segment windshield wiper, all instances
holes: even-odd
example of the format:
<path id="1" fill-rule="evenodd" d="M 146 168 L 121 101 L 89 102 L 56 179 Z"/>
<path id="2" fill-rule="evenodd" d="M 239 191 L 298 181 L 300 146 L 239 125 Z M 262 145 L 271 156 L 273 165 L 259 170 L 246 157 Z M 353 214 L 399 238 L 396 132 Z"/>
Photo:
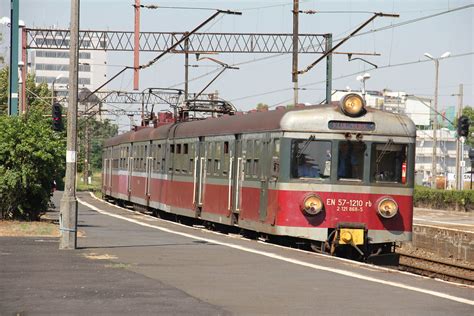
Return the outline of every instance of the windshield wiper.
<path id="1" fill-rule="evenodd" d="M 384 146 L 380 155 L 377 157 L 376 162 L 377 166 L 379 164 L 385 154 L 387 153 L 390 146 L 391 145 L 393 144 L 393 139 L 390 138 L 386 144 Z"/>
<path id="2" fill-rule="evenodd" d="M 296 156 L 297 159 L 300 158 L 300 157 L 304 152 L 309 145 L 310 142 L 315 140 L 315 136 L 313 135 L 311 135 L 305 142 L 303 145 L 303 146 L 298 152 Z"/>

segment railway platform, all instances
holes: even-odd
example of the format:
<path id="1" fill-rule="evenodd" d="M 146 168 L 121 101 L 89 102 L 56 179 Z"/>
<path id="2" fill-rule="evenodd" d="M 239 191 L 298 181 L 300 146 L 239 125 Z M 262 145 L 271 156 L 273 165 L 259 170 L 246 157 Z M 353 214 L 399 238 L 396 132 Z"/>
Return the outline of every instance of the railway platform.
<path id="1" fill-rule="evenodd" d="M 165 221 L 105 203 L 85 194 L 79 193 L 79 229 L 84 237 L 78 238 L 78 251 L 58 251 L 57 239 L 0 239 L 1 258 L 0 273 L 0 313 L 86 314 L 127 314 L 228 315 L 289 315 L 341 314 L 362 315 L 372 314 L 437 315 L 471 315 L 474 304 L 474 288 L 435 280 L 393 270 L 241 238 Z"/>
<path id="2" fill-rule="evenodd" d="M 432 253 L 441 258 L 453 259 L 463 261 L 470 263 L 474 263 L 474 212 L 464 212 L 444 210 L 436 210 L 420 208 L 415 208 L 414 213 L 413 240 L 411 244 L 406 245 L 406 247 L 413 247 L 422 249 Z"/>

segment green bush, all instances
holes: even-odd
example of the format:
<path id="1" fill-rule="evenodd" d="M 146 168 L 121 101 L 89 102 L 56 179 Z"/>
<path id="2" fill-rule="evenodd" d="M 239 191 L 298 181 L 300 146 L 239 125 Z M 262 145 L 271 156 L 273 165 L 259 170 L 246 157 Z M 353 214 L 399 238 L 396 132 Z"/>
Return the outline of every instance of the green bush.
<path id="1" fill-rule="evenodd" d="M 52 183 L 55 179 L 58 183 L 64 173 L 65 139 L 63 134 L 52 131 L 50 118 L 45 118 L 42 111 L 33 108 L 27 116 L 14 117 L 8 116 L 0 116 L 0 214 L 2 218 L 36 220 L 42 212 L 46 211 L 49 203 Z"/>
<path id="2" fill-rule="evenodd" d="M 436 209 L 461 210 L 468 211 L 474 209 L 474 191 L 468 190 L 440 190 L 417 186 L 414 191 L 414 206 L 419 207 L 426 207 Z"/>

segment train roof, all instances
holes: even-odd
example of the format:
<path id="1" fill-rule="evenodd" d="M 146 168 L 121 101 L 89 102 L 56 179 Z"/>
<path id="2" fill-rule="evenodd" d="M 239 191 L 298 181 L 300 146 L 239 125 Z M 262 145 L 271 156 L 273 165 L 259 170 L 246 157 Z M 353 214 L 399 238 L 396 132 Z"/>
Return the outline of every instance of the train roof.
<path id="1" fill-rule="evenodd" d="M 252 112 L 246 114 L 226 115 L 216 118 L 209 118 L 202 120 L 190 121 L 164 125 L 155 128 L 150 127 L 128 132 L 114 137 L 105 142 L 105 146 L 112 146 L 127 142 L 138 142 L 152 139 L 183 138 L 206 136 L 213 136 L 246 133 L 272 132 L 279 131 L 336 133 L 345 131 L 329 129 L 328 121 L 333 121 L 357 123 L 375 123 L 374 131 L 367 130 L 361 131 L 365 134 L 371 134 L 415 137 L 416 133 L 415 125 L 407 116 L 368 107 L 366 112 L 363 116 L 356 118 L 349 117 L 342 113 L 337 104 L 333 104 L 315 105 L 289 109 L 279 109 L 270 111 Z"/>

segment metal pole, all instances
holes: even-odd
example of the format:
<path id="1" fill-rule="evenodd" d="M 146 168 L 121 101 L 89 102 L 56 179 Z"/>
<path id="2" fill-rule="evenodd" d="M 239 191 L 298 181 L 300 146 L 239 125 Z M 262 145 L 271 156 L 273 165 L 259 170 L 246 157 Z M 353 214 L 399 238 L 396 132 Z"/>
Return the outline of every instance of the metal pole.
<path id="1" fill-rule="evenodd" d="M 433 131 L 433 135 L 432 158 L 432 169 L 431 167 L 432 172 L 431 187 L 434 188 L 436 187 L 436 181 L 437 169 L 436 171 L 437 163 L 437 137 L 438 121 L 437 123 L 438 115 L 438 89 L 439 67 L 439 60 L 434 58 L 435 66 L 435 87 L 434 104 L 434 108 Z"/>
<path id="2" fill-rule="evenodd" d="M 299 31 L 299 20 L 298 22 L 299 14 L 299 0 L 294 0 L 293 3 L 293 40 L 292 47 L 293 51 L 292 68 L 292 81 L 294 84 L 293 91 L 294 89 L 294 103 L 295 107 L 298 103 L 298 65 L 298 53 L 299 43 L 298 39 Z"/>
<path id="3" fill-rule="evenodd" d="M 188 100 L 189 86 L 189 52 L 188 54 L 189 46 L 189 38 L 188 38 L 184 41 L 185 55 L 185 77 L 184 96 L 184 100 L 186 101 Z M 184 34 L 187 35 L 187 33 Z"/>
<path id="4" fill-rule="evenodd" d="M 23 84 L 21 88 L 21 98 L 22 113 L 26 113 L 27 111 L 26 91 L 27 73 L 28 62 L 27 59 L 27 36 L 26 27 L 22 27 L 22 59 L 23 63 L 22 72 Z"/>
<path id="5" fill-rule="evenodd" d="M 465 168 L 464 153 L 464 144 L 465 140 L 466 139 L 462 138 L 461 143 L 461 161 L 462 161 L 460 165 L 461 165 L 460 178 L 459 180 L 460 186 L 459 190 L 463 190 L 464 188 L 464 172 Z"/>
<path id="6" fill-rule="evenodd" d="M 326 102 L 328 105 L 331 101 L 332 95 L 332 54 L 328 54 L 326 58 Z M 332 34 L 327 34 L 326 37 L 326 45 L 325 50 L 328 51 L 332 49 Z"/>
<path id="7" fill-rule="evenodd" d="M 55 81 L 57 80 L 53 80 L 51 87 L 51 105 L 53 105 L 55 100 L 54 101 L 55 95 L 54 89 Z"/>
<path id="8" fill-rule="evenodd" d="M 77 113 L 78 87 L 79 33 L 80 0 L 71 0 L 70 62 L 69 65 L 69 81 L 67 123 L 67 141 L 66 164 L 65 187 L 64 193 L 61 200 L 60 211 L 60 223 L 61 235 L 59 249 L 77 249 L 77 210 L 76 187 L 76 172 L 77 164 L 76 160 L 77 140 Z"/>
<path id="9" fill-rule="evenodd" d="M 457 135 L 456 146 L 456 189 L 458 190 L 462 190 L 463 188 L 463 179 L 462 181 L 463 173 L 463 164 L 465 164 L 460 161 L 463 160 L 463 143 L 460 138 L 462 138 Z M 462 100 L 463 86 L 461 83 L 459 87 L 458 100 L 458 105 L 456 119 L 457 117 L 457 122 L 459 122 L 459 118 L 462 114 Z"/>
<path id="10" fill-rule="evenodd" d="M 140 39 L 139 41 L 140 33 L 140 0 L 135 0 L 135 13 L 134 34 L 134 90 L 138 90 L 139 88 L 139 65 L 140 67 L 139 60 L 139 47 Z"/>
<path id="11" fill-rule="evenodd" d="M 10 43 L 10 47 L 9 86 L 9 112 L 8 112 L 10 116 L 18 116 L 18 60 L 19 30 L 19 0 L 11 0 L 11 10 Z"/>
<path id="12" fill-rule="evenodd" d="M 88 121 L 85 122 L 84 141 L 84 155 L 83 174 L 83 181 L 85 185 L 88 185 L 88 177 L 89 171 L 88 167 L 89 163 L 89 126 Z"/>

